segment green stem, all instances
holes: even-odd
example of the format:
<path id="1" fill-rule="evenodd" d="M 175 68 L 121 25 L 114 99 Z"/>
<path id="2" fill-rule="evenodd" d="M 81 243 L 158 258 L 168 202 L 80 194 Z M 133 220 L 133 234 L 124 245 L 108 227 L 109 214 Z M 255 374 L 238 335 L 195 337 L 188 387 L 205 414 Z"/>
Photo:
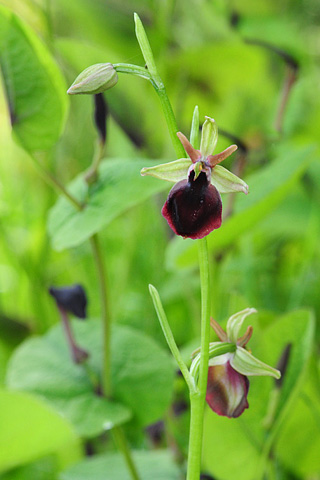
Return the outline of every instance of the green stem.
<path id="1" fill-rule="evenodd" d="M 99 140 L 96 154 L 94 156 L 91 164 L 84 177 L 88 185 L 90 185 L 98 180 L 98 171 L 101 161 L 103 157 L 105 143 L 101 140 Z"/>
<path id="2" fill-rule="evenodd" d="M 167 124 L 169 132 L 173 145 L 175 149 L 176 155 L 179 158 L 185 158 L 186 154 L 184 149 L 180 141 L 177 136 L 178 128 L 176 121 L 171 104 L 168 97 L 164 86 L 162 85 L 161 87 L 155 86 L 154 87 L 159 97 L 162 107 Z"/>
<path id="3" fill-rule="evenodd" d="M 50 185 L 56 190 L 60 192 L 77 210 L 82 210 L 83 206 L 78 200 L 69 193 L 61 182 L 56 178 L 32 155 L 32 159 L 39 173 L 46 182 Z"/>
<path id="4" fill-rule="evenodd" d="M 107 277 L 99 240 L 98 235 L 94 234 L 90 239 L 93 254 L 97 269 L 99 281 L 101 304 L 101 312 L 103 327 L 103 354 L 102 377 L 102 386 L 103 394 L 106 398 L 110 398 L 112 394 L 111 373 L 111 319 L 107 294 Z M 113 428 L 112 432 L 120 450 L 124 456 L 128 470 L 133 480 L 139 480 L 139 476 L 132 458 L 131 452 L 124 434 L 122 428 L 117 426 Z"/>
<path id="5" fill-rule="evenodd" d="M 180 352 L 177 346 L 169 324 L 161 302 L 159 294 L 155 287 L 149 284 L 149 289 L 158 318 L 165 337 L 168 345 L 180 369 L 189 388 L 189 392 L 195 393 L 196 389 L 193 377 L 191 376 L 187 367 L 183 360 Z"/>
<path id="6" fill-rule="evenodd" d="M 157 70 L 149 41 L 139 16 L 135 13 L 134 15 L 136 36 L 150 75 L 150 80 L 154 87 L 159 97 L 165 117 L 167 124 L 170 136 L 178 158 L 185 158 L 186 155 L 184 149 L 177 136 L 178 129 L 174 113 L 170 102 L 163 82 Z"/>
<path id="7" fill-rule="evenodd" d="M 118 73 L 125 73 L 139 76 L 148 80 L 152 81 L 150 74 L 147 69 L 136 65 L 123 63 L 116 63 L 118 64 L 113 64 L 113 66 L 117 72 Z"/>
<path id="8" fill-rule="evenodd" d="M 125 436 L 121 427 L 114 427 L 112 431 L 116 442 L 120 451 L 121 451 L 126 461 L 127 467 L 130 473 L 133 480 L 140 480 L 140 478 L 133 461 L 129 447 Z"/>
<path id="9" fill-rule="evenodd" d="M 107 293 L 107 280 L 104 261 L 101 250 L 99 239 L 97 233 L 90 238 L 91 246 L 97 270 L 99 280 L 99 284 L 101 304 L 101 313 L 103 328 L 103 354 L 102 377 L 102 387 L 105 398 L 110 398 L 112 393 L 111 378 L 111 327 L 110 314 Z"/>
<path id="10" fill-rule="evenodd" d="M 188 461 L 187 480 L 199 480 L 200 476 L 203 429 L 203 424 L 205 401 L 207 385 L 209 353 L 210 329 L 209 294 L 209 263 L 206 237 L 198 241 L 199 253 L 199 259 L 201 286 L 201 352 L 199 374 L 198 393 L 190 394 L 191 408 Z"/>

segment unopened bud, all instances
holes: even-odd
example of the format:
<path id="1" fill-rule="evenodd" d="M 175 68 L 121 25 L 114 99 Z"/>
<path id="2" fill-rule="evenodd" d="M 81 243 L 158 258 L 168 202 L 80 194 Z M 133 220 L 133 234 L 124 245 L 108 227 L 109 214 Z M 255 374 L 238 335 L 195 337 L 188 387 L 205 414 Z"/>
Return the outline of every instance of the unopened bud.
<path id="1" fill-rule="evenodd" d="M 69 94 L 96 94 L 101 93 L 108 89 L 112 88 L 118 81 L 118 76 L 116 71 L 114 67 L 111 63 L 102 63 L 93 65 L 85 69 L 75 80 L 67 92 Z"/>

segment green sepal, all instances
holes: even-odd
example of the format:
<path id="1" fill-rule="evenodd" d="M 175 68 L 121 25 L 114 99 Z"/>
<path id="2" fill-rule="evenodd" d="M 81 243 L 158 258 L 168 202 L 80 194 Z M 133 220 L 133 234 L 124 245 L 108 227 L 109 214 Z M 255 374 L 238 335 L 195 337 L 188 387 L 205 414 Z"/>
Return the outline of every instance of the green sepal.
<path id="1" fill-rule="evenodd" d="M 190 142 L 193 147 L 198 150 L 199 148 L 199 110 L 198 106 L 195 106 L 193 114 L 191 127 L 190 136 Z"/>
<path id="2" fill-rule="evenodd" d="M 195 174 L 194 176 L 194 180 L 196 180 L 202 171 L 203 170 L 203 166 L 201 162 L 196 162 L 193 169 Z"/>
<path id="3" fill-rule="evenodd" d="M 230 361 L 231 366 L 238 372 L 244 375 L 249 376 L 271 376 L 277 379 L 281 378 L 281 374 L 279 370 L 275 369 L 259 360 L 242 347 L 237 347 L 235 354 L 232 357 Z"/>
<path id="4" fill-rule="evenodd" d="M 257 310 L 253 308 L 247 308 L 231 316 L 228 320 L 226 330 L 229 341 L 236 345 L 240 330 L 242 325 L 245 318 L 253 313 L 257 313 Z"/>
<path id="5" fill-rule="evenodd" d="M 191 165 L 190 159 L 183 158 L 175 161 L 163 164 L 158 165 L 153 167 L 146 167 L 141 170 L 141 175 L 144 176 L 148 175 L 157 178 L 175 183 L 182 180 L 187 178 L 189 168 Z"/>
<path id="6" fill-rule="evenodd" d="M 249 188 L 247 184 L 241 179 L 235 175 L 225 168 L 217 164 L 212 170 L 211 175 L 211 182 L 217 189 L 221 193 L 244 192 L 242 193 L 248 194 Z"/>
<path id="7" fill-rule="evenodd" d="M 203 125 L 202 130 L 200 148 L 201 153 L 204 158 L 212 154 L 216 146 L 218 138 L 218 128 L 214 119 L 209 117 L 205 117 L 206 119 Z"/>
<path id="8" fill-rule="evenodd" d="M 96 94 L 101 93 L 108 89 L 112 88 L 118 81 L 118 76 L 116 71 L 114 67 L 111 63 L 99 63 L 101 64 L 96 64 L 89 67 L 79 74 L 67 92 L 69 95 L 76 94 Z"/>
<path id="9" fill-rule="evenodd" d="M 209 359 L 229 353 L 235 352 L 237 347 L 235 345 L 228 342 L 213 342 L 209 344 Z M 198 377 L 200 364 L 201 352 L 197 354 L 197 355 L 192 362 L 190 369 L 190 373 L 194 379 L 195 383 L 197 384 Z"/>

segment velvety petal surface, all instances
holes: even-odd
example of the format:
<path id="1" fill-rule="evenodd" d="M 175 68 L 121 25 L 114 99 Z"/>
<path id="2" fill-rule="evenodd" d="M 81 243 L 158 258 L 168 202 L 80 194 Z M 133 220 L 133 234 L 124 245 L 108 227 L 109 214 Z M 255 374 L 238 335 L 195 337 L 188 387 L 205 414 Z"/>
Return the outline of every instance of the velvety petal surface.
<path id="1" fill-rule="evenodd" d="M 206 397 L 206 401 L 212 410 L 219 415 L 231 418 L 235 418 L 241 415 L 248 406 L 247 396 L 249 387 L 249 382 L 246 376 L 242 375 L 232 368 L 228 360 L 224 365 L 209 366 L 208 375 L 208 381 Z"/>
<path id="2" fill-rule="evenodd" d="M 162 214 L 175 234 L 193 239 L 197 239 L 202 238 L 221 226 L 221 220 L 222 204 L 220 195 L 216 188 L 208 182 L 206 174 L 202 173 L 194 180 L 194 172 L 190 172 L 189 179 L 178 182 L 171 190 L 165 203 L 162 209 Z"/>

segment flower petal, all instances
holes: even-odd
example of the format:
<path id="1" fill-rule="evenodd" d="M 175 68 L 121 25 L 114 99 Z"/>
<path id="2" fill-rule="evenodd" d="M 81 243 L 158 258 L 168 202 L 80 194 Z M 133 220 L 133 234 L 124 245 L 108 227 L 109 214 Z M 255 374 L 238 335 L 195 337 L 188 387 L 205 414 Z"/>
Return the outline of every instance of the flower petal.
<path id="1" fill-rule="evenodd" d="M 228 360 L 224 365 L 210 366 L 208 372 L 208 382 L 207 387 L 206 400 L 211 409 L 219 415 L 226 416 L 230 418 L 235 418 L 241 415 L 248 406 L 247 396 L 249 387 L 249 382 L 246 376 L 242 375 L 232 368 Z"/>
<path id="2" fill-rule="evenodd" d="M 207 156 L 207 161 L 211 168 L 212 168 L 223 161 L 238 149 L 237 145 L 231 145 L 223 151 L 217 154 Z"/>
<path id="3" fill-rule="evenodd" d="M 243 322 L 247 316 L 257 312 L 257 310 L 253 308 L 247 308 L 231 316 L 228 320 L 226 329 L 228 338 L 231 343 L 237 344 L 237 340 L 239 336 L 239 332 L 243 323 Z"/>
<path id="4" fill-rule="evenodd" d="M 195 174 L 193 170 L 189 175 L 189 179 L 178 182 L 171 190 L 169 194 L 166 202 L 162 209 L 162 214 L 175 234 L 193 239 L 197 239 L 202 238 L 221 226 L 221 222 L 222 204 L 220 195 L 216 188 L 208 182 L 207 177 L 205 172 L 201 172 L 197 179 L 193 180 Z"/>
<path id="5" fill-rule="evenodd" d="M 203 157 L 207 157 L 212 154 L 216 146 L 218 138 L 218 128 L 215 120 L 209 117 L 205 117 L 205 121 L 202 127 L 201 141 L 200 146 L 200 152 Z"/>
<path id="6" fill-rule="evenodd" d="M 140 172 L 142 176 L 150 176 L 175 183 L 187 178 L 189 168 L 191 164 L 189 159 L 183 158 L 170 162 L 152 167 L 147 167 L 143 168 Z"/>
<path id="7" fill-rule="evenodd" d="M 216 165 L 212 170 L 211 178 L 211 182 L 219 191 L 221 193 L 242 192 L 248 195 L 249 189 L 248 185 L 241 179 L 220 165 Z"/>
<path id="8" fill-rule="evenodd" d="M 229 352 L 224 354 L 216 356 L 215 356 L 209 359 L 209 366 L 214 366 L 226 364 L 229 360 L 230 361 L 234 354 L 234 352 Z"/>
<path id="9" fill-rule="evenodd" d="M 281 377 L 280 371 L 264 363 L 256 358 L 246 350 L 241 347 L 237 347 L 236 351 L 230 361 L 231 365 L 235 370 L 243 375 L 258 376 L 271 376 L 277 379 Z"/>
<path id="10" fill-rule="evenodd" d="M 193 163 L 195 163 L 200 157 L 201 159 L 201 155 L 200 151 L 195 149 L 191 144 L 185 135 L 180 132 L 177 132 L 177 135 L 185 150 Z"/>

